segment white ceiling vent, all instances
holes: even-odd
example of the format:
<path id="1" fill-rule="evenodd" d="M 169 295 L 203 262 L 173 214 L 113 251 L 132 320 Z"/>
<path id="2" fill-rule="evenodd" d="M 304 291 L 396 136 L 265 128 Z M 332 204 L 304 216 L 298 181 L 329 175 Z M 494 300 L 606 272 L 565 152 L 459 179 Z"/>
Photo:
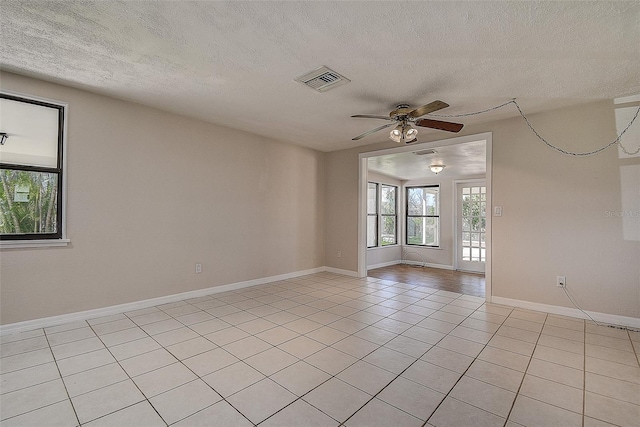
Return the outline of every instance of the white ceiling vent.
<path id="1" fill-rule="evenodd" d="M 297 81 L 306 85 L 319 92 L 324 92 L 330 89 L 349 83 L 350 80 L 325 66 L 321 67 L 295 79 Z"/>
<path id="2" fill-rule="evenodd" d="M 414 154 L 419 155 L 426 155 L 435 154 L 436 152 L 435 150 L 431 149 L 425 149 L 427 150 L 423 150 L 415 152 L 414 153 Z"/>

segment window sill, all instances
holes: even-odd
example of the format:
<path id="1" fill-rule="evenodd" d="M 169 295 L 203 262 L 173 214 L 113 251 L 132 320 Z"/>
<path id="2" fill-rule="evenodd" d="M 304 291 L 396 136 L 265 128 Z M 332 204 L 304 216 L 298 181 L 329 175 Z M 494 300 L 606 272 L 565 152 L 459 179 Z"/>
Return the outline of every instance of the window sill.
<path id="1" fill-rule="evenodd" d="M 30 240 L 0 241 L 0 249 L 9 249 L 32 248 L 60 247 L 66 247 L 70 243 L 70 239 L 44 239 L 40 240 Z"/>
<path id="2" fill-rule="evenodd" d="M 379 246 L 372 247 L 368 247 L 367 250 L 377 250 L 389 248 L 396 248 L 400 246 L 399 244 L 395 244 L 391 245 Z"/>
<path id="3" fill-rule="evenodd" d="M 427 249 L 442 250 L 444 249 L 440 246 L 436 246 L 418 245 L 406 244 L 405 247 L 414 248 Z"/>

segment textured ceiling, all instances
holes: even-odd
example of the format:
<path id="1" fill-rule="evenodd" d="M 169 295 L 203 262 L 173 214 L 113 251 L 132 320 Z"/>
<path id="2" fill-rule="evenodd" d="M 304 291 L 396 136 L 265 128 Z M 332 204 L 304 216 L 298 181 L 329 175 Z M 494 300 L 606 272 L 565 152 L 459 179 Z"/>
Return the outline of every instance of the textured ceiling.
<path id="1" fill-rule="evenodd" d="M 445 169 L 437 175 L 442 178 L 465 178 L 483 176 L 486 172 L 486 141 L 482 140 L 438 147 L 434 148 L 435 154 L 416 155 L 416 152 L 424 151 L 424 147 L 415 151 L 387 154 L 368 158 L 368 170 L 402 180 L 416 180 L 424 178 L 432 178 L 436 176 L 428 169 L 428 165 L 446 165 Z"/>
<path id="2" fill-rule="evenodd" d="M 516 97 L 527 113 L 606 98 L 640 93 L 640 1 L 551 2 L 399 2 L 221 2 L 195 1 L 117 2 L 0 1 L 0 61 L 3 69 L 101 93 L 324 151 L 329 151 L 386 141 L 388 132 L 379 132 L 354 143 L 350 138 L 382 124 L 374 119 L 351 119 L 351 114 L 385 114 L 401 101 L 417 107 L 439 98 L 452 105 L 441 114 L 477 111 Z M 296 77 L 325 64 L 353 81 L 349 84 L 320 94 L 294 81 Z M 517 115 L 512 105 L 497 111 L 460 120 L 467 125 Z"/>

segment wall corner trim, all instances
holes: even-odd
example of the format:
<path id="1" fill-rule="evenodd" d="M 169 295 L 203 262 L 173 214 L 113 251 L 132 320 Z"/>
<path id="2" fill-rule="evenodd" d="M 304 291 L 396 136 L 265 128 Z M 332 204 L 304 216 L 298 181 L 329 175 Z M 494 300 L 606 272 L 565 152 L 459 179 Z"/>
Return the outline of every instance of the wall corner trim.
<path id="1" fill-rule="evenodd" d="M 492 296 L 491 303 L 499 304 L 554 314 L 584 319 L 589 319 L 579 309 L 561 306 L 551 305 L 526 301 L 500 297 Z M 586 311 L 594 320 L 611 325 L 616 325 L 636 328 L 640 328 L 640 318 L 631 317 L 598 312 Z"/>
<path id="2" fill-rule="evenodd" d="M 349 276 L 357 277 L 357 273 L 349 270 L 342 270 L 324 266 L 315 268 L 245 281 L 175 294 L 138 301 L 100 308 L 19 322 L 0 326 L 0 335 L 4 335 L 28 331 L 36 329 L 60 325 L 72 322 L 92 319 L 154 306 L 218 293 L 250 287 L 322 272 L 327 272 Z"/>

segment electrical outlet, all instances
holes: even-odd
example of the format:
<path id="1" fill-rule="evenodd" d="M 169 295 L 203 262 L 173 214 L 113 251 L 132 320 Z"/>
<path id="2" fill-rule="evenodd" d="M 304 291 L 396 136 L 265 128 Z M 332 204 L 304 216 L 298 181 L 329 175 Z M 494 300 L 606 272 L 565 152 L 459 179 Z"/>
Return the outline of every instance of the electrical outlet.
<path id="1" fill-rule="evenodd" d="M 557 286 L 562 288 L 566 287 L 566 276 L 557 276 Z"/>
<path id="2" fill-rule="evenodd" d="M 195 266 L 195 272 L 196 274 L 200 274 L 202 271 L 202 264 L 200 263 L 196 263 Z"/>
<path id="3" fill-rule="evenodd" d="M 340 258 L 341 258 L 342 254 L 342 253 L 341 251 L 337 251 L 337 257 Z"/>

